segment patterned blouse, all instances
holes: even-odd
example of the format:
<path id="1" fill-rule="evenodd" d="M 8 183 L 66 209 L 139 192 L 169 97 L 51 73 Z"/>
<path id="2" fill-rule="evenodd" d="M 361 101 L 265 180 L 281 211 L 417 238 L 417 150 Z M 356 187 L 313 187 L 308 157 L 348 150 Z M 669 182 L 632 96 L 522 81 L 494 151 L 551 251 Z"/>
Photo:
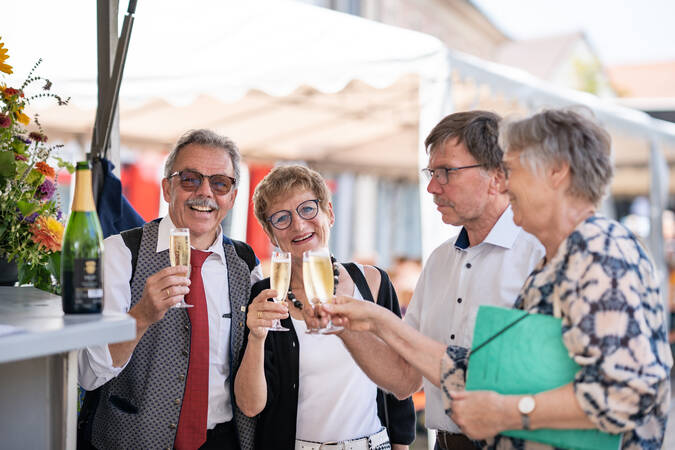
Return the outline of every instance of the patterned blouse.
<path id="1" fill-rule="evenodd" d="M 663 441 L 670 399 L 670 385 L 669 374 L 673 361 L 667 337 L 666 316 L 657 278 L 653 265 L 643 248 L 631 232 L 617 222 L 595 215 L 580 223 L 562 244 L 549 263 L 544 258 L 528 277 L 516 301 L 515 307 L 536 313 L 553 315 L 555 310 L 561 311 L 563 341 L 571 356 L 581 367 L 573 382 L 576 399 L 589 418 L 600 430 L 612 433 L 623 433 L 622 449 L 661 449 Z M 463 390 L 468 353 L 466 349 L 449 346 L 441 363 L 441 382 L 446 413 L 451 414 L 450 390 Z M 551 449 L 546 445 L 499 435 L 487 442 L 481 442 L 482 447 L 504 449 Z"/>

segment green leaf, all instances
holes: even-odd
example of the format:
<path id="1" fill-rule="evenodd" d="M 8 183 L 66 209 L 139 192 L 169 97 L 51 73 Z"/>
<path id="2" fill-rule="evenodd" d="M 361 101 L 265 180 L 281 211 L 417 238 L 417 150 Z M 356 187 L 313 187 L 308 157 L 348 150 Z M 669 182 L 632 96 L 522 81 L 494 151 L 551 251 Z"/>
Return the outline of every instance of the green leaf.
<path id="1" fill-rule="evenodd" d="M 33 186 L 37 187 L 43 183 L 45 177 L 42 173 L 35 169 L 32 169 L 26 179 L 26 182 Z"/>
<path id="2" fill-rule="evenodd" d="M 38 210 L 39 208 L 39 204 L 35 204 L 35 203 L 22 200 L 18 200 L 20 201 L 17 201 L 17 206 L 24 217 L 27 217 Z"/>
<path id="3" fill-rule="evenodd" d="M 16 172 L 16 166 L 14 158 L 14 153 L 10 151 L 2 151 L 0 154 L 0 175 L 6 177 L 13 177 Z"/>
<path id="4" fill-rule="evenodd" d="M 53 275 L 56 280 L 60 280 L 61 255 L 61 252 L 54 252 L 49 254 L 49 259 L 47 267 L 52 276 Z"/>
<path id="5" fill-rule="evenodd" d="M 75 165 L 65 160 L 58 156 L 54 156 L 54 158 L 57 162 L 57 166 L 61 168 L 64 168 L 71 174 L 75 172 Z"/>

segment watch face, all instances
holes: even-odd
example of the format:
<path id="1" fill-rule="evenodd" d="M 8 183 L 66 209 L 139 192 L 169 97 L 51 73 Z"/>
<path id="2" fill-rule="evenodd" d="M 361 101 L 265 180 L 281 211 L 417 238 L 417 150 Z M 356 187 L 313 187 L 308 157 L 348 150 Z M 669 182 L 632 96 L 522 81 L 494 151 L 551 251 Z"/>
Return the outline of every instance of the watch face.
<path id="1" fill-rule="evenodd" d="M 535 402 L 534 397 L 530 396 L 525 396 L 520 399 L 518 403 L 518 408 L 520 413 L 523 414 L 529 414 L 534 410 L 535 406 Z"/>

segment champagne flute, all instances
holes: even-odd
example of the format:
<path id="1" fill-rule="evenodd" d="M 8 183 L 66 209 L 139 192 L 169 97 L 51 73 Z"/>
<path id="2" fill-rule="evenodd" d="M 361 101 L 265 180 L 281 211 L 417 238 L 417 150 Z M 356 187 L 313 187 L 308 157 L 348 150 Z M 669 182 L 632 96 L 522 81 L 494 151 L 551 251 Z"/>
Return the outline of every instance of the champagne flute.
<path id="1" fill-rule="evenodd" d="M 305 294 L 309 303 L 313 307 L 316 305 L 315 300 L 317 297 L 313 286 L 311 274 L 310 263 L 310 258 L 309 251 L 305 251 L 303 254 L 303 282 Z M 306 331 L 307 334 L 319 334 L 319 328 L 308 328 Z"/>
<path id="2" fill-rule="evenodd" d="M 291 257 L 289 252 L 279 251 L 272 252 L 271 265 L 272 263 L 270 281 L 272 289 L 276 290 L 277 295 L 274 299 L 275 303 L 280 303 L 284 301 L 289 287 L 291 274 Z M 279 319 L 275 319 L 273 323 L 272 327 L 268 328 L 269 331 L 289 331 L 289 329 L 282 326 Z"/>
<path id="3" fill-rule="evenodd" d="M 331 302 L 334 297 L 333 291 L 334 289 L 334 280 L 333 267 L 330 256 L 330 253 L 327 248 L 321 248 L 308 251 L 309 257 L 309 265 L 314 293 L 321 303 L 324 304 Z M 330 318 L 329 319 L 327 326 L 320 329 L 320 333 L 325 334 L 342 330 L 344 327 L 334 326 Z"/>
<path id="4" fill-rule="evenodd" d="M 190 256 L 191 252 L 190 247 L 190 232 L 188 228 L 173 228 L 170 230 L 169 253 L 171 266 L 184 265 L 188 267 L 188 271 L 185 276 L 189 278 L 190 272 Z M 174 308 L 187 308 L 195 306 L 187 303 L 186 302 L 183 296 L 180 301 L 172 306 Z"/>

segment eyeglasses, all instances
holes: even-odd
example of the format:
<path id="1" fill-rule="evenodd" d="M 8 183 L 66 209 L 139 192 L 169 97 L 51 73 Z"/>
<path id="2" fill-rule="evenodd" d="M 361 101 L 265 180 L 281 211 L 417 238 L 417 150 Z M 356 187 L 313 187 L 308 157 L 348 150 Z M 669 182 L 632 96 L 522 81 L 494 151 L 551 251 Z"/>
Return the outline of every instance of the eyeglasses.
<path id="1" fill-rule="evenodd" d="M 310 220 L 316 217 L 319 211 L 319 199 L 312 199 L 304 201 L 297 206 L 296 211 L 299 217 L 306 220 Z M 273 227 L 279 230 L 283 230 L 289 227 L 292 222 L 292 212 L 288 210 L 280 210 L 269 216 L 267 220 Z"/>
<path id="2" fill-rule="evenodd" d="M 476 164 L 472 165 L 457 167 L 439 167 L 435 169 L 428 168 L 422 169 L 422 172 L 426 177 L 429 182 L 433 177 L 439 184 L 443 185 L 447 184 L 451 174 L 457 171 L 465 169 L 480 167 L 484 166 L 484 164 Z"/>
<path id="3" fill-rule="evenodd" d="M 213 192 L 218 195 L 224 195 L 229 193 L 236 180 L 229 176 L 223 174 L 205 175 L 193 170 L 183 170 L 178 172 L 173 173 L 166 178 L 170 179 L 175 176 L 179 176 L 180 185 L 184 190 L 192 192 L 198 189 L 202 184 L 204 178 L 207 178 L 210 186 Z"/>

